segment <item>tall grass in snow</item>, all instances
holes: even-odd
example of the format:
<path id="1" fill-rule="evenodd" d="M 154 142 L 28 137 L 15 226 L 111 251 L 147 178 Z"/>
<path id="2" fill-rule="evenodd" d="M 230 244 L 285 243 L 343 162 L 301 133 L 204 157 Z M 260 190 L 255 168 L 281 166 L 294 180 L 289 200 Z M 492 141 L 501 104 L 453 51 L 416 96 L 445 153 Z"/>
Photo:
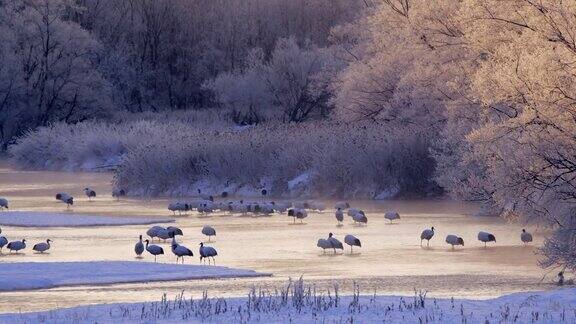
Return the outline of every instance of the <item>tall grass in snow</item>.
<path id="1" fill-rule="evenodd" d="M 257 188 L 265 188 L 274 195 L 300 195 L 374 198 L 383 193 L 397 194 L 414 193 L 421 194 L 433 188 L 431 178 L 433 163 L 428 153 L 426 139 L 413 137 L 378 127 L 365 128 L 361 125 L 336 125 L 322 124 L 265 125 L 240 129 L 215 130 L 194 128 L 183 132 L 174 132 L 168 142 L 161 137 L 153 138 L 129 151 L 124 157 L 116 173 L 116 185 L 138 195 L 181 195 L 194 194 L 199 187 L 205 192 L 216 194 L 226 191 L 230 193 L 259 192 Z M 303 181 L 295 182 L 299 177 Z"/>
<path id="2" fill-rule="evenodd" d="M 238 323 L 269 322 L 342 323 L 368 322 L 403 323 L 572 323 L 576 318 L 576 311 L 570 291 L 556 296 L 548 292 L 548 297 L 528 294 L 506 296 L 502 298 L 486 301 L 478 301 L 447 299 L 443 300 L 429 299 L 424 291 L 415 291 L 413 296 L 400 297 L 392 296 L 364 295 L 358 284 L 354 283 L 354 288 L 351 295 L 341 296 L 336 282 L 331 289 L 319 290 L 315 285 L 305 283 L 301 277 L 274 291 L 269 291 L 253 287 L 245 298 L 210 298 L 206 290 L 200 298 L 185 297 L 183 291 L 170 300 L 165 293 L 160 301 L 131 304 L 104 305 L 60 310 L 31 314 L 15 314 L 12 319 L 15 322 L 67 322 L 90 321 L 119 322 L 185 322 Z"/>

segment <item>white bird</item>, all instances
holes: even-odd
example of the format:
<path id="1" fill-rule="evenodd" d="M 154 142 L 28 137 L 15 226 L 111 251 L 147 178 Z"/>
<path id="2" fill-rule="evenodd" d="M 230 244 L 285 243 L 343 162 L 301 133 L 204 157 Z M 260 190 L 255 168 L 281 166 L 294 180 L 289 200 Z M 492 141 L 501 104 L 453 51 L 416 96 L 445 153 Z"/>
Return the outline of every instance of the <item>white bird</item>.
<path id="1" fill-rule="evenodd" d="M 300 219 L 301 221 L 308 216 L 306 210 L 302 208 L 293 208 L 288 210 L 288 216 L 293 217 L 295 223 L 296 219 Z"/>
<path id="2" fill-rule="evenodd" d="M 490 233 L 486 232 L 480 231 L 477 236 L 478 240 L 484 243 L 486 248 L 486 246 L 487 242 L 496 242 L 496 239 L 494 235 Z"/>
<path id="3" fill-rule="evenodd" d="M 210 213 L 214 211 L 214 203 L 208 200 L 207 201 L 203 201 L 197 208 L 197 211 L 201 213 Z"/>
<path id="4" fill-rule="evenodd" d="M 462 238 L 455 235 L 447 235 L 446 239 L 445 240 L 448 244 L 452 245 L 452 248 L 453 250 L 455 245 L 460 245 L 464 246 L 464 242 Z"/>
<path id="5" fill-rule="evenodd" d="M 359 239 L 352 235 L 348 234 L 349 235 L 346 235 L 344 239 L 345 243 L 349 245 L 351 248 L 351 254 L 353 251 L 353 246 L 356 246 L 361 247 L 361 243 Z"/>
<path id="6" fill-rule="evenodd" d="M 347 212 L 347 215 L 351 217 L 352 217 L 356 214 L 360 212 L 361 210 L 357 208 L 349 208 Z"/>
<path id="7" fill-rule="evenodd" d="M 11 251 L 10 252 L 14 251 L 18 251 L 24 249 L 26 246 L 25 242 L 27 241 L 24 239 L 20 240 L 22 241 L 14 241 L 10 242 L 7 244 L 7 248 Z"/>
<path id="8" fill-rule="evenodd" d="M 139 240 L 135 245 L 134 250 L 137 256 L 140 257 L 144 251 L 144 245 L 142 239 L 142 235 L 139 236 Z"/>
<path id="9" fill-rule="evenodd" d="M 319 247 L 323 249 L 323 252 L 324 254 L 326 249 L 330 249 L 332 248 L 332 244 L 326 239 L 320 238 L 317 242 L 317 247 Z"/>
<path id="10" fill-rule="evenodd" d="M 177 256 L 176 262 L 178 262 L 178 258 L 182 258 L 182 262 L 184 265 L 184 257 L 187 256 L 193 256 L 193 252 L 189 249 L 184 246 L 177 243 L 175 239 L 174 237 L 171 246 L 171 250 L 173 254 Z"/>
<path id="11" fill-rule="evenodd" d="M 328 239 L 327 239 L 331 246 L 331 247 L 334 251 L 334 253 L 336 253 L 336 249 L 340 249 L 343 250 L 343 246 L 341 242 L 333 236 L 333 233 L 329 233 Z"/>
<path id="12" fill-rule="evenodd" d="M 67 208 L 71 208 L 69 207 L 74 204 L 73 197 L 68 194 L 69 193 L 62 192 L 56 194 L 56 199 L 61 201 L 67 204 Z"/>
<path id="13" fill-rule="evenodd" d="M 90 202 L 92 198 L 96 197 L 96 192 L 93 190 L 89 188 L 85 188 L 84 191 L 85 195 L 89 198 Z"/>
<path id="14" fill-rule="evenodd" d="M 532 242 L 533 240 L 532 234 L 528 233 L 525 229 L 522 229 L 521 238 L 521 240 L 524 244 Z"/>
<path id="15" fill-rule="evenodd" d="M 166 229 L 160 226 L 153 226 L 147 230 L 146 234 L 152 239 L 153 239 L 156 237 L 158 237 L 158 232 L 162 230 L 164 230 Z"/>
<path id="16" fill-rule="evenodd" d="M 146 250 L 155 257 L 154 260 L 156 262 L 157 255 L 163 255 L 164 253 L 163 248 L 157 245 L 149 245 L 149 240 L 145 240 L 146 244 Z"/>
<path id="17" fill-rule="evenodd" d="M 337 208 L 336 212 L 335 213 L 335 217 L 338 222 L 338 224 L 341 224 L 343 222 L 344 218 L 344 214 L 341 208 Z"/>
<path id="18" fill-rule="evenodd" d="M 49 239 L 47 239 L 46 242 L 44 242 L 38 243 L 33 246 L 33 250 L 38 252 L 43 253 L 51 248 L 50 243 L 51 242 L 53 242 Z"/>
<path id="19" fill-rule="evenodd" d="M 206 225 L 202 228 L 202 234 L 203 234 L 209 237 L 209 241 L 210 243 L 211 236 L 215 236 L 216 235 L 216 231 L 213 227 Z"/>
<path id="20" fill-rule="evenodd" d="M 385 218 L 391 221 L 390 222 L 394 221 L 392 220 L 400 219 L 400 216 L 398 212 L 392 211 L 390 211 L 385 213 Z"/>
<path id="21" fill-rule="evenodd" d="M 273 214 L 275 210 L 275 206 L 274 202 L 270 203 L 265 203 L 260 205 L 260 213 L 265 215 L 269 215 Z"/>
<path id="22" fill-rule="evenodd" d="M 117 198 L 115 199 L 119 200 L 121 196 L 122 197 L 126 196 L 126 191 L 123 189 L 114 189 L 112 192 L 112 197 Z"/>
<path id="23" fill-rule="evenodd" d="M 229 205 L 229 211 L 232 213 L 239 213 L 246 214 L 248 211 L 248 206 L 243 202 L 245 201 L 241 200 L 238 202 L 233 202 L 230 204 Z"/>
<path id="24" fill-rule="evenodd" d="M 6 237 L 0 235 L 0 253 L 1 253 L 3 247 L 7 244 L 8 244 L 8 241 Z M 1 227 L 0 229 L 0 234 L 2 233 Z"/>
<path id="25" fill-rule="evenodd" d="M 352 215 L 352 217 L 355 223 L 362 223 L 367 224 L 368 220 L 366 215 L 365 215 L 364 211 L 361 210 L 356 213 Z"/>
<path id="26" fill-rule="evenodd" d="M 172 237 L 178 235 L 183 236 L 183 232 L 180 228 L 172 226 L 170 226 L 166 228 L 166 229 Z"/>
<path id="27" fill-rule="evenodd" d="M 9 209 L 9 201 L 5 198 L 0 197 L 0 210 L 7 209 Z"/>
<path id="28" fill-rule="evenodd" d="M 305 203 L 309 206 L 306 208 L 312 209 L 310 210 L 320 211 L 320 212 L 325 210 L 326 209 L 326 205 L 325 204 L 320 202 L 309 201 Z"/>
<path id="29" fill-rule="evenodd" d="M 340 201 L 336 203 L 334 207 L 336 209 L 340 209 L 342 210 L 350 208 L 350 206 L 348 202 L 347 202 Z"/>
<path id="30" fill-rule="evenodd" d="M 164 240 L 165 241 L 170 238 L 174 237 L 173 233 L 174 232 L 168 229 L 162 228 L 163 229 L 159 229 L 156 233 L 156 236 L 160 239 Z"/>
<path id="31" fill-rule="evenodd" d="M 421 238 L 421 245 L 422 247 L 422 242 L 423 240 L 427 240 L 427 246 L 429 246 L 429 241 L 431 240 L 435 233 L 435 228 L 433 227 L 429 228 L 431 229 L 426 229 L 422 231 L 420 238 Z"/>
<path id="32" fill-rule="evenodd" d="M 183 212 L 187 213 L 186 212 L 191 209 L 189 205 L 187 203 L 179 202 L 173 202 L 168 205 L 168 210 L 172 211 L 175 216 L 177 210 L 180 216 L 182 213 Z"/>
<path id="33" fill-rule="evenodd" d="M 215 256 L 217 256 L 218 255 L 216 249 L 215 249 L 212 247 L 208 246 L 204 246 L 204 244 L 202 243 L 200 243 L 200 249 L 199 247 L 200 257 L 200 258 L 201 263 L 203 259 L 208 259 L 209 265 L 210 263 L 210 259 L 208 258 L 212 258 L 213 259 L 213 263 L 215 266 Z"/>
<path id="34" fill-rule="evenodd" d="M 205 201 L 201 199 L 194 199 L 192 200 L 187 202 L 191 210 L 196 209 Z"/>
<path id="35" fill-rule="evenodd" d="M 274 210 L 279 213 L 283 213 L 287 211 L 292 205 L 290 202 L 272 202 L 270 203 L 274 206 Z"/>

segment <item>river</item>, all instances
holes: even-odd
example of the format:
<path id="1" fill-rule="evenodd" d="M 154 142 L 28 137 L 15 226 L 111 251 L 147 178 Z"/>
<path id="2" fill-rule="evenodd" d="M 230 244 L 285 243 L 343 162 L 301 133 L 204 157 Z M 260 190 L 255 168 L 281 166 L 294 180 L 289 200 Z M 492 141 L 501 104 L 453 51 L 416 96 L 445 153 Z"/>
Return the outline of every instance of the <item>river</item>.
<path id="1" fill-rule="evenodd" d="M 351 201 L 351 205 L 365 209 L 369 221 L 367 226 L 355 226 L 347 216 L 343 227 L 337 227 L 332 208 L 322 213 L 310 213 L 303 224 L 292 224 L 292 219 L 284 215 L 257 217 L 215 213 L 205 217 L 192 212 L 185 216 L 176 216 L 176 225 L 185 231 L 179 242 L 197 251 L 198 243 L 205 239 L 199 231 L 206 223 L 216 228 L 218 234 L 212 243 L 218 250 L 217 264 L 274 273 L 271 278 L 188 281 L 69 287 L 31 291 L 2 292 L 0 298 L 11 303 L 0 303 L 0 312 L 23 312 L 98 303 L 149 301 L 160 299 L 164 292 L 171 296 L 184 290 L 187 295 L 201 296 L 204 289 L 212 296 L 243 296 L 254 285 L 271 289 L 286 284 L 288 278 L 302 277 L 322 289 L 338 282 L 342 293 L 350 292 L 355 281 L 363 294 L 395 294 L 412 295 L 415 290 L 426 290 L 431 297 L 468 297 L 482 299 L 519 291 L 552 289 L 550 278 L 543 280 L 544 270 L 538 268 L 536 250 L 544 234 L 530 228 L 536 238 L 533 245 L 523 246 L 519 239 L 522 226 L 508 223 L 498 218 L 473 216 L 478 206 L 449 200 L 421 200 L 417 201 L 387 201 L 383 202 Z M 72 212 L 117 216 L 172 216 L 167 209 L 168 199 L 124 199 L 117 201 L 110 196 L 112 173 L 18 171 L 3 162 L 0 166 L 0 196 L 11 200 L 11 210 L 66 212 L 66 206 L 54 200 L 55 192 L 67 191 L 76 197 Z M 132 226 L 65 228 L 23 228 L 2 226 L 3 233 L 13 238 L 25 237 L 30 244 L 50 238 L 54 241 L 51 253 L 43 255 L 28 252 L 22 255 L 0 255 L 0 269 L 3 262 L 40 262 L 106 260 L 134 260 L 145 264 L 154 260 L 149 254 L 142 260 L 135 259 L 133 249 L 139 234 L 145 234 L 148 225 Z M 348 249 L 342 254 L 323 253 L 316 245 L 317 239 L 326 236 L 330 231 L 342 240 L 345 234 L 355 234 L 362 242 L 362 246 L 351 255 Z M 479 230 L 493 232 L 498 242 L 486 248 L 475 238 Z M 421 247 L 419 237 L 422 230 L 431 226 L 437 230 L 429 248 Z M 464 237 L 465 246 L 452 250 L 444 241 L 445 236 L 452 233 Z M 383 215 L 388 210 L 397 210 L 403 218 L 394 224 L 388 224 Z M 98 197 L 90 203 L 81 190 L 88 186 L 98 191 Z M 166 253 L 159 262 L 175 262 L 175 257 Z M 198 263 L 197 257 L 186 261 Z"/>

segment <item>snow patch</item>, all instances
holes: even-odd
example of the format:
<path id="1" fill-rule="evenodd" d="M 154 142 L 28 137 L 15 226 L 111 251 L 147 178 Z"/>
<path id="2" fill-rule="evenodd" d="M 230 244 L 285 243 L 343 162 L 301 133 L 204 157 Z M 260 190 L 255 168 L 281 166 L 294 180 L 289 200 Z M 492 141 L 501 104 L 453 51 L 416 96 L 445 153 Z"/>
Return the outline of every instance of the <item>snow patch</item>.
<path id="1" fill-rule="evenodd" d="M 18 211 L 0 212 L 0 225 L 8 226 L 31 227 L 70 227 L 93 226 L 110 226 L 133 225 L 139 225 L 163 223 L 170 223 L 175 221 L 173 219 L 165 218 L 135 217 L 120 217 L 108 216 L 88 215 L 69 213 L 26 212 Z"/>
<path id="2" fill-rule="evenodd" d="M 44 289 L 65 286 L 109 284 L 159 281 L 208 279 L 270 276 L 271 274 L 258 272 L 251 270 L 237 269 L 219 266 L 165 264 L 148 262 L 120 261 L 95 261 L 93 262 L 31 262 L 3 263 L 2 268 L 2 276 L 0 276 L 0 291 L 6 291 L 40 289 Z"/>

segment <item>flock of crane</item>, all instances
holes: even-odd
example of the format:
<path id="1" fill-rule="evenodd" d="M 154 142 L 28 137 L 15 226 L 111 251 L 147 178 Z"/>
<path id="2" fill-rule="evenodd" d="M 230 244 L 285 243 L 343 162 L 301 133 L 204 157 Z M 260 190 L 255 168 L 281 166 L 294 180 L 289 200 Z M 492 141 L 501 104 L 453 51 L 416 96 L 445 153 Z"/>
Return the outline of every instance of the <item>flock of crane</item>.
<path id="1" fill-rule="evenodd" d="M 327 207 L 323 203 L 311 201 L 294 203 L 286 202 L 247 202 L 243 200 L 223 202 L 215 202 L 213 196 L 203 195 L 199 192 L 200 198 L 186 202 L 173 202 L 168 205 L 168 210 L 180 214 L 195 210 L 202 214 L 220 211 L 245 214 L 250 213 L 258 215 L 270 215 L 274 213 L 284 213 L 293 218 L 294 222 L 298 219 L 302 222 L 308 215 L 308 211 L 324 211 Z M 159 226 L 153 226 L 145 233 L 151 238 L 144 241 L 141 234 L 134 248 L 137 257 L 141 257 L 145 250 L 154 256 L 155 263 L 158 255 L 164 254 L 164 250 L 161 246 L 150 243 L 156 238 L 165 241 L 171 239 L 171 251 L 176 257 L 176 263 L 181 259 L 183 264 L 185 256 L 191 257 L 195 254 L 188 248 L 177 241 L 175 236 L 183 236 L 183 231 L 179 228 L 171 226 L 166 228 Z M 351 207 L 348 202 L 337 202 L 334 206 L 337 226 L 343 226 L 345 212 L 352 219 L 355 224 L 367 225 L 368 218 L 363 210 Z M 322 249 L 324 254 L 327 250 L 343 250 L 343 244 L 330 232 L 327 238 L 319 238 L 316 246 Z M 215 257 L 218 255 L 216 249 L 201 242 L 199 246 L 200 262 L 206 262 L 215 264 Z M 7 238 L 0 235 L 0 253 L 5 245 L 11 252 L 26 249 L 26 240 L 8 242 Z M 457 246 L 464 246 L 463 238 L 454 234 L 448 234 L 444 241 L 454 249 Z M 349 252 L 353 253 L 353 247 L 362 247 L 360 239 L 351 234 L 344 236 L 344 243 L 351 247 Z M 426 239 L 428 247 L 435 234 L 435 227 L 422 230 L 420 237 L 420 246 Z M 56 193 L 56 199 L 66 204 L 69 209 L 74 203 L 74 197 L 64 192 Z M 476 238 L 485 245 L 490 242 L 496 242 L 496 237 L 492 234 L 481 230 Z M 44 253 L 50 249 L 51 239 L 34 245 L 33 250 L 40 253 Z M 212 236 L 216 236 L 216 230 L 212 227 L 207 225 L 202 228 L 202 234 L 208 236 L 209 243 Z M 384 213 L 384 218 L 391 222 L 401 219 L 400 214 L 394 211 Z M 532 242 L 532 235 L 523 228 L 519 239 L 525 244 Z M 96 196 L 96 191 L 85 187 L 84 192 L 89 201 Z M 112 191 L 112 196 L 118 199 L 126 195 L 126 191 L 121 189 Z M 5 198 L 0 198 L 0 210 L 9 208 L 9 201 Z"/>
<path id="2" fill-rule="evenodd" d="M 195 210 L 200 213 L 211 213 L 217 211 L 246 214 L 250 213 L 258 215 L 270 215 L 274 213 L 283 213 L 287 212 L 288 216 L 293 217 L 294 223 L 298 219 L 302 222 L 308 215 L 308 210 L 317 211 L 324 211 L 327 207 L 323 203 L 311 201 L 293 203 L 287 202 L 245 202 L 244 200 L 223 202 L 215 202 L 213 196 L 205 195 L 199 199 L 186 202 L 176 202 L 169 204 L 168 209 L 174 213 L 178 212 L 180 214 Z M 355 224 L 364 225 L 368 224 L 368 218 L 363 210 L 351 207 L 348 202 L 337 202 L 334 206 L 335 212 L 335 216 L 338 226 L 343 226 L 345 212 L 350 217 Z M 328 250 L 332 249 L 335 254 L 338 249 L 343 250 L 343 243 L 335 237 L 333 233 L 329 233 L 327 238 L 320 238 L 317 242 L 317 247 L 322 248 L 324 253 Z M 457 246 L 464 246 L 464 239 L 458 235 L 452 234 L 448 234 L 444 241 L 454 249 Z M 360 239 L 350 233 L 344 237 L 344 243 L 350 246 L 351 254 L 354 247 L 361 247 L 361 243 Z M 480 231 L 476 238 L 485 245 L 490 242 L 496 242 L 496 238 L 494 234 L 483 231 Z M 422 245 L 425 239 L 430 246 L 430 240 L 435 236 L 435 227 L 422 230 L 420 237 Z M 401 219 L 400 214 L 395 211 L 389 211 L 384 214 L 384 218 L 391 222 Z M 525 244 L 529 243 L 533 241 L 533 236 L 523 228 L 519 239 Z"/>
<path id="3" fill-rule="evenodd" d="M 150 240 L 156 239 L 166 241 L 167 239 L 171 239 L 171 243 L 170 245 L 172 253 L 176 256 L 176 263 L 181 259 L 183 264 L 186 256 L 192 257 L 194 254 L 190 249 L 178 243 L 175 236 L 184 236 L 183 232 L 179 227 L 170 226 L 165 228 L 160 226 L 153 226 L 146 231 L 146 233 L 151 239 L 142 240 L 142 235 L 139 236 L 139 240 L 135 245 L 134 251 L 138 257 L 142 257 L 144 250 L 154 256 L 155 263 L 158 255 L 164 255 L 164 249 L 158 245 L 150 244 Z M 218 255 L 216 249 L 210 246 L 204 245 L 204 242 L 200 242 L 199 246 L 200 262 L 207 261 L 210 266 L 210 260 L 215 266 L 215 257 Z M 202 229 L 202 234 L 208 236 L 210 242 L 211 237 L 216 235 L 216 230 L 212 227 L 206 224 Z"/>
<path id="4" fill-rule="evenodd" d="M 180 260 L 184 263 L 184 257 L 194 255 L 191 250 L 177 242 L 176 236 L 183 236 L 183 231 L 179 228 L 171 226 L 166 228 L 159 226 L 154 226 L 147 230 L 147 234 L 152 240 L 155 238 L 162 240 L 172 239 L 171 244 L 171 251 L 177 257 L 176 262 Z M 143 241 L 141 234 L 134 248 L 137 257 L 142 257 L 144 250 L 154 256 L 155 263 L 158 255 L 164 254 L 163 248 L 157 245 L 151 244 L 149 239 Z M 5 245 L 9 249 L 10 253 L 22 251 L 26 248 L 26 239 L 9 242 L 5 236 L 0 235 L 0 254 Z M 215 259 L 217 252 L 215 248 L 205 245 L 201 241 L 199 249 L 200 261 L 205 263 L 207 259 L 209 263 L 215 264 Z M 60 201 L 66 204 L 69 209 L 74 203 L 74 197 L 66 192 L 60 192 L 55 195 L 56 200 Z M 39 253 L 44 253 L 50 249 L 52 240 L 47 238 L 46 242 L 42 242 L 34 245 L 32 249 Z M 212 227 L 207 225 L 202 228 L 202 234 L 207 235 L 210 242 L 211 237 L 216 235 L 216 230 Z M 85 187 L 84 192 L 90 202 L 96 196 L 96 191 Z M 9 209 L 9 203 L 8 199 L 0 197 L 0 210 Z M 112 191 L 112 196 L 118 199 L 126 195 L 125 191 L 121 189 Z M 0 234 L 3 232 L 0 227 Z"/>

